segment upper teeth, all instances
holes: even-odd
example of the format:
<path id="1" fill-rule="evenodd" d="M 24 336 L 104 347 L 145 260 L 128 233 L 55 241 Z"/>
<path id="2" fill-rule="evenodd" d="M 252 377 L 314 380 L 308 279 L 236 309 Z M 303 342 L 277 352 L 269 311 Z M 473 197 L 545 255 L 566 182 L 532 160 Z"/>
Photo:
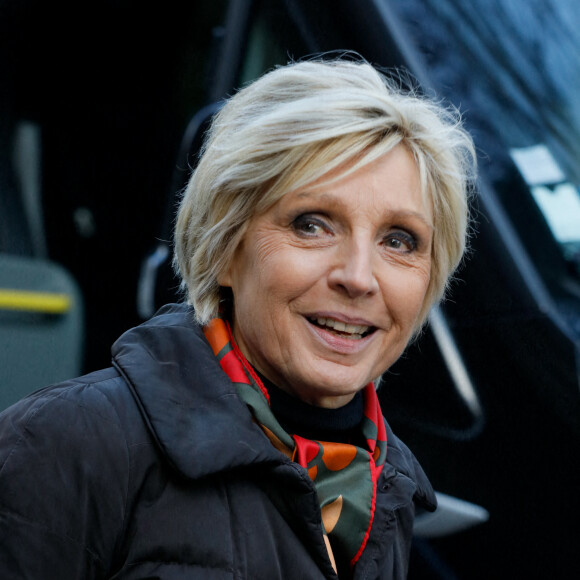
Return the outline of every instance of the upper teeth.
<path id="1" fill-rule="evenodd" d="M 368 331 L 370 327 L 369 326 L 349 324 L 329 318 L 317 318 L 316 320 L 319 325 L 328 327 L 338 331 L 354 334 L 362 334 Z"/>

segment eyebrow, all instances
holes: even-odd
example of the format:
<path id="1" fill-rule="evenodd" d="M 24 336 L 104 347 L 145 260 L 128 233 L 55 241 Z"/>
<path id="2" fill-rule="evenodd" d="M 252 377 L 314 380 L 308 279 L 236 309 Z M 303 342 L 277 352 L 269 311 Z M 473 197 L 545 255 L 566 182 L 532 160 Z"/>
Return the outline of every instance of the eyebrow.
<path id="1" fill-rule="evenodd" d="M 429 228 L 432 230 L 435 228 L 431 221 L 426 218 L 424 214 L 411 210 L 396 210 L 391 213 L 405 217 L 413 217 L 420 220 L 422 222 Z"/>

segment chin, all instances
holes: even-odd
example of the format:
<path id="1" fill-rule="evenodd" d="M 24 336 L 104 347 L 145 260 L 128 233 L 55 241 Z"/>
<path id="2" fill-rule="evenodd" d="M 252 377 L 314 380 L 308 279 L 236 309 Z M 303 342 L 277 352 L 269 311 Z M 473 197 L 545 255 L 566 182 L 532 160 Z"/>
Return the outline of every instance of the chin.
<path id="1" fill-rule="evenodd" d="M 292 389 L 298 397 L 307 402 L 311 403 L 311 401 L 321 399 L 329 400 L 334 399 L 347 401 L 346 399 L 350 400 L 356 393 L 364 388 L 372 380 L 365 380 L 358 377 L 346 377 L 340 378 L 335 374 L 319 378 L 315 383 L 311 380 L 307 383 L 302 383 L 302 387 Z"/>

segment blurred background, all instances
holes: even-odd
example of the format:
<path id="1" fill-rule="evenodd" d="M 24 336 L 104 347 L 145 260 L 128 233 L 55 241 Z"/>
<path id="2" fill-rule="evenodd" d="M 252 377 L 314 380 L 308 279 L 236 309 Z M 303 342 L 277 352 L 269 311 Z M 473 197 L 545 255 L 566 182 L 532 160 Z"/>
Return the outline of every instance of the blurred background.
<path id="1" fill-rule="evenodd" d="M 385 376 L 379 395 L 389 422 L 420 459 L 441 498 L 437 519 L 419 516 L 409 578 L 414 579 L 579 578 L 580 405 L 580 2 L 569 0 L 173 0 L 145 3 L 128 0 L 84 1 L 0 0 L 0 409 L 43 385 L 110 365 L 110 345 L 125 330 L 151 316 L 161 304 L 178 299 L 177 284 L 170 267 L 171 234 L 176 204 L 196 156 L 206 123 L 222 99 L 272 66 L 317 53 L 355 51 L 382 69 L 403 68 L 426 92 L 459 107 L 477 144 L 481 174 L 473 204 L 474 226 L 472 249 L 447 302 L 433 314 L 426 333 Z"/>

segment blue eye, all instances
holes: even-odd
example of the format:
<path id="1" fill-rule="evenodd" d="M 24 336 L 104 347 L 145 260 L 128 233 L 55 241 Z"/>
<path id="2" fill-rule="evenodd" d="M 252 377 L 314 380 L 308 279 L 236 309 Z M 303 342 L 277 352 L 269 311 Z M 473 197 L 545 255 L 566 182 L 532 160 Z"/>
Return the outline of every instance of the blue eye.
<path id="1" fill-rule="evenodd" d="M 320 235 L 328 231 L 328 226 L 321 220 L 311 215 L 305 214 L 306 215 L 301 215 L 292 221 L 292 227 L 294 231 L 302 235 L 309 236 L 315 236 Z"/>
<path id="2" fill-rule="evenodd" d="M 412 234 L 408 232 L 400 230 L 396 231 L 391 233 L 385 238 L 385 245 L 389 248 L 408 253 L 415 251 L 418 246 L 417 238 Z"/>

